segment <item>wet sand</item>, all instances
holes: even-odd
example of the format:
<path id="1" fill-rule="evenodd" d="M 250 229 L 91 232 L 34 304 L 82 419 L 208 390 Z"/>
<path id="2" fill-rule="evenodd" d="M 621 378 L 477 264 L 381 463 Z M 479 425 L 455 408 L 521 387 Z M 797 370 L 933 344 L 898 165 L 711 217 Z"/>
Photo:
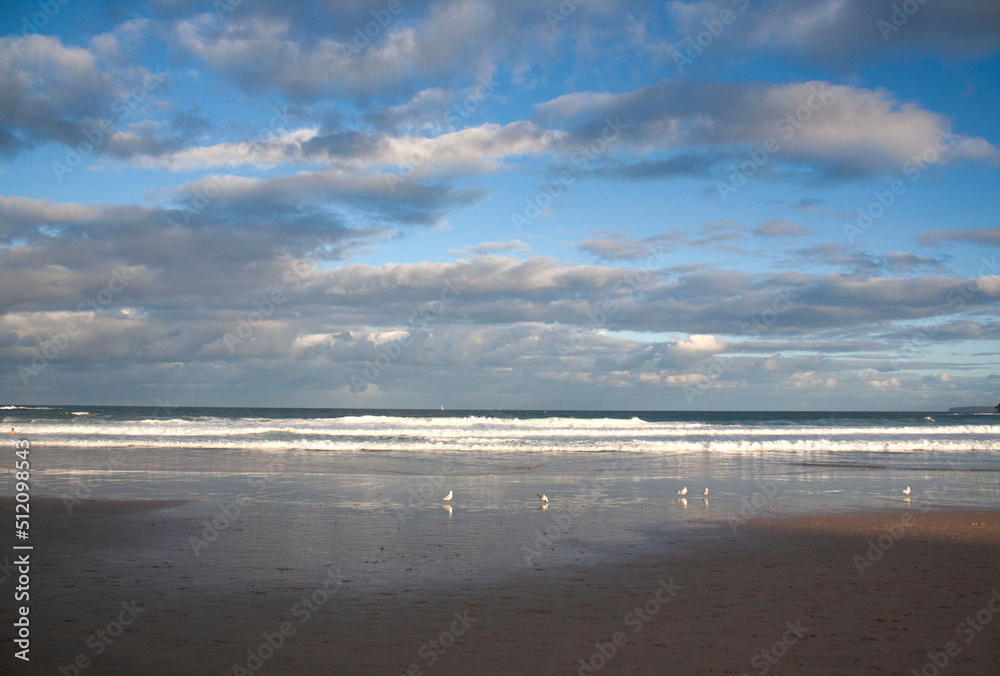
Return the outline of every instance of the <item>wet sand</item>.
<path id="1" fill-rule="evenodd" d="M 11 630 L 4 630 L 0 665 L 15 665 L 16 673 L 119 674 L 671 674 L 795 674 L 905 674 L 918 673 L 997 674 L 1000 630 L 1000 512 L 980 510 L 892 511 L 816 516 L 751 518 L 734 532 L 728 522 L 700 523 L 640 547 L 623 545 L 602 563 L 554 556 L 511 570 L 506 578 L 480 581 L 458 576 L 451 585 L 398 576 L 377 585 L 339 564 L 335 551 L 329 561 L 282 560 L 282 532 L 303 526 L 284 516 L 266 529 L 252 529 L 251 518 L 269 519 L 266 505 L 236 516 L 215 543 L 195 556 L 189 543 L 216 508 L 178 501 L 90 501 L 70 515 L 59 500 L 32 499 L 31 670 L 12 659 Z M 0 594 L 12 598 L 17 575 L 5 564 Z M 0 605 L 0 622 L 9 629 L 15 612 L 10 601 Z M 677 538 L 698 539 L 696 550 L 676 551 Z M 13 521 L 11 500 L 0 502 L 4 522 Z"/>

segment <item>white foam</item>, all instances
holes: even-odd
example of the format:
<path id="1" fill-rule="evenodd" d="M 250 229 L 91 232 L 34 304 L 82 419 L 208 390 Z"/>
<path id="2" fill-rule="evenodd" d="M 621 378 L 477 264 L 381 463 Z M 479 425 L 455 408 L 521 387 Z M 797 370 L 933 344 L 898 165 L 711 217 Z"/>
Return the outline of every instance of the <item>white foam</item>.
<path id="1" fill-rule="evenodd" d="M 749 425 L 678 422 L 647 422 L 640 419 L 577 419 L 573 418 L 507 419 L 484 417 L 424 418 L 368 415 L 337 418 L 234 419 L 209 417 L 193 419 L 118 421 L 81 417 L 65 420 L 48 420 L 30 425 L 30 434 L 47 444 L 80 447 L 140 446 L 158 448 L 195 448 L 342 451 L 372 450 L 389 451 L 549 451 L 586 452 L 616 450 L 649 453 L 690 453 L 694 452 L 747 453 L 829 451 L 903 452 L 916 451 L 1000 451 L 995 425 L 913 425 L 881 426 Z"/>

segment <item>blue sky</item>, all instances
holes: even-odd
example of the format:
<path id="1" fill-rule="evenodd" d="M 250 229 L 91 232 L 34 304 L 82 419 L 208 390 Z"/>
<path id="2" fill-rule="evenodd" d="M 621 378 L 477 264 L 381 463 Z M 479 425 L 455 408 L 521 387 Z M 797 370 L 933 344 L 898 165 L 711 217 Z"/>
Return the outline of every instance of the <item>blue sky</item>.
<path id="1" fill-rule="evenodd" d="M 946 4 L 860 0 L 636 2 L 621 0 L 352 0 L 339 3 L 173 0 L 126 3 L 11 2 L 0 24 L 0 398 L 9 403 L 643 409 L 928 409 L 993 404 L 998 396 L 1000 152 L 1000 5 L 982 0 Z"/>

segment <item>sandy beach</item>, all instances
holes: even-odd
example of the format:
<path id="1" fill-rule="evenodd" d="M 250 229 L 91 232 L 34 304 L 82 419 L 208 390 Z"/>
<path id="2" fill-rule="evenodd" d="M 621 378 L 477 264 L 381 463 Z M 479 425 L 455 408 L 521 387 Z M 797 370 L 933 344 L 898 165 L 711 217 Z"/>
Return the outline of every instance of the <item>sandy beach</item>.
<path id="1" fill-rule="evenodd" d="M 60 499 L 35 499 L 31 584 L 31 672 L 75 674 L 407 674 L 462 673 L 545 674 L 850 674 L 915 673 L 995 674 L 1000 645 L 1000 512 L 958 509 L 926 511 L 893 510 L 832 515 L 752 518 L 733 530 L 731 522 L 691 519 L 689 528 L 651 539 L 645 546 L 623 545 L 598 561 L 554 557 L 476 582 L 474 576 L 427 580 L 396 575 L 374 584 L 330 561 L 305 566 L 293 557 L 283 563 L 279 530 L 269 542 L 253 529 L 250 509 L 236 516 L 210 547 L 194 557 L 186 546 L 215 508 L 198 502 L 88 500 L 69 513 Z M 11 595 L 17 576 L 4 568 L 4 595 Z M 9 665 L 14 648 L 6 631 L 2 657 Z M 0 617 L 8 627 L 16 611 L 4 603 Z M 11 519 L 12 499 L 3 499 L 0 508 Z M 379 549 L 367 563 L 376 569 Z M 269 519 L 263 506 L 255 518 Z"/>

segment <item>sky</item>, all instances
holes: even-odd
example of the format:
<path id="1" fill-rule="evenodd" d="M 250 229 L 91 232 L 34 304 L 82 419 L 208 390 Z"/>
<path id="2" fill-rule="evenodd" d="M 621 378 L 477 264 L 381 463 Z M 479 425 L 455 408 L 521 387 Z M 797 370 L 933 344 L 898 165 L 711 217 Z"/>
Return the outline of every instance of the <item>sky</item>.
<path id="1" fill-rule="evenodd" d="M 0 36 L 0 403 L 522 409 L 741 410 L 942 410 L 951 406 L 993 405 L 1000 394 L 1000 170 L 1000 5 L 994 0 L 706 0 L 651 2 L 623 0 L 357 0 L 272 3 L 254 0 L 149 0 L 141 2 L 6 1 Z"/>

